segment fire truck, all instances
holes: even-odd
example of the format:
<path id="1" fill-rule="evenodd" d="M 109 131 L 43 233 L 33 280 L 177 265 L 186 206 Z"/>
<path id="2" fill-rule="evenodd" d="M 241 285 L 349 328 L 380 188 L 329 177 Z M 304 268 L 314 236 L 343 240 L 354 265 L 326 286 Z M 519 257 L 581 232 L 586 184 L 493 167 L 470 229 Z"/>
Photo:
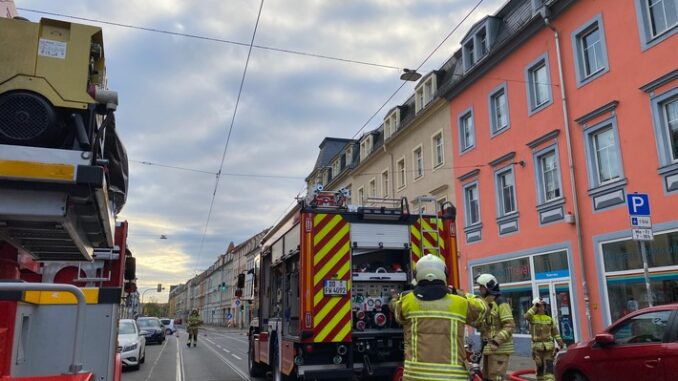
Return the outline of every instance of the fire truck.
<path id="1" fill-rule="evenodd" d="M 32 22 L 18 18 L 0 18 L 0 380 L 89 380 L 116 381 L 121 379 L 121 366 L 117 351 L 117 319 L 125 284 L 130 291 L 134 277 L 134 261 L 126 245 L 128 224 L 114 219 L 126 201 L 128 168 L 125 150 L 117 136 L 114 113 L 118 102 L 116 93 L 107 89 L 102 30 L 97 27 L 48 19 Z"/>
<path id="2" fill-rule="evenodd" d="M 258 302 L 259 311 L 250 328 L 248 362 L 250 376 L 258 376 L 270 372 L 275 380 L 292 379 L 350 379 L 355 376 L 370 378 L 379 377 L 396 380 L 403 361 L 403 333 L 389 307 L 392 292 L 399 292 L 412 287 L 413 265 L 421 256 L 429 253 L 442 256 L 450 270 L 449 284 L 459 287 L 455 229 L 455 209 L 451 203 L 429 209 L 426 204 L 438 205 L 432 196 L 419 196 L 415 202 L 418 212 L 411 214 L 408 199 L 375 200 L 369 198 L 364 206 L 347 205 L 348 192 L 344 189 L 334 192 L 323 191 L 320 185 L 315 190 L 302 200 L 263 238 L 258 282 L 254 292 Z"/>

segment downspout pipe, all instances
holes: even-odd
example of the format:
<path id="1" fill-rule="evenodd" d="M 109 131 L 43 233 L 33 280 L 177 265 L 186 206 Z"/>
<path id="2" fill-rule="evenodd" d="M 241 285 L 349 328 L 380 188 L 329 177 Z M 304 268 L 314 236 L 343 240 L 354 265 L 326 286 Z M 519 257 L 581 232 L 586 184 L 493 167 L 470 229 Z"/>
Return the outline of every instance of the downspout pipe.
<path id="1" fill-rule="evenodd" d="M 593 337 L 589 290 L 588 288 L 586 264 L 584 259 L 582 230 L 580 222 L 579 202 L 575 176 L 569 117 L 567 100 L 563 70 L 559 36 L 559 32 L 551 22 L 548 17 L 544 17 L 544 23 L 554 33 L 560 88 L 567 151 L 568 163 L 568 169 L 570 180 L 574 218 L 577 242 L 577 248 L 579 260 L 579 264 L 582 272 L 582 288 L 585 305 L 585 312 L 587 323 L 587 338 Z"/>
<path id="2" fill-rule="evenodd" d="M 386 142 L 384 140 L 384 144 L 382 146 L 384 153 L 388 154 L 390 158 L 389 167 L 389 186 L 390 198 L 395 198 L 395 176 L 393 168 L 394 168 L 394 160 L 393 153 L 387 150 L 386 146 Z"/>
<path id="3" fill-rule="evenodd" d="M 81 353 L 82 340 L 84 331 L 83 324 L 85 320 L 86 299 L 84 294 L 81 289 L 73 285 L 64 284 L 29 283 L 17 282 L 0 282 L 0 291 L 20 292 L 31 291 L 39 291 L 68 292 L 75 296 L 77 300 L 77 309 L 75 321 L 75 333 L 71 361 L 69 368 L 69 373 L 74 374 L 81 373 L 83 368 Z"/>

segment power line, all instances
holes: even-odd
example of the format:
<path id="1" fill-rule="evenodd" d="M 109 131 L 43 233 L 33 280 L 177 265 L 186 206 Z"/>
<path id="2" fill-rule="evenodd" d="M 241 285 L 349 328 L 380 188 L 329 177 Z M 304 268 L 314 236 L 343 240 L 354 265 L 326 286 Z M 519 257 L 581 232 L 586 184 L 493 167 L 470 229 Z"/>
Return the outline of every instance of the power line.
<path id="1" fill-rule="evenodd" d="M 205 238 L 210 221 L 213 208 L 217 193 L 221 175 L 223 168 L 236 116 L 244 85 L 255 39 L 264 3 L 264 0 L 261 0 L 260 5 L 251 40 L 239 88 L 230 125 L 228 129 L 227 137 L 220 163 L 219 169 L 216 175 L 215 185 L 209 208 L 206 222 L 200 243 L 198 256 L 194 270 L 195 273 L 199 264 Z"/>
<path id="2" fill-rule="evenodd" d="M 77 20 L 97 23 L 119 27 L 175 36 L 190 38 L 245 47 L 296 55 L 311 57 L 348 63 L 376 67 L 401 71 L 401 67 L 364 61 L 321 54 L 281 48 L 259 45 L 252 45 L 242 42 L 212 37 L 189 33 L 176 32 L 163 29 L 133 25 L 91 18 L 76 16 L 60 13 L 17 7 L 17 10 L 39 14 L 62 17 Z"/>
<path id="3" fill-rule="evenodd" d="M 131 162 L 137 163 L 143 165 L 163 168 L 179 170 L 192 172 L 216 176 L 219 172 L 214 172 L 203 170 L 163 164 L 148 161 L 128 160 Z M 293 180 L 305 179 L 305 176 L 290 176 L 282 175 L 264 174 L 242 173 L 236 173 L 222 172 L 219 176 L 234 177 L 264 178 L 295 179 Z"/>
<path id="4" fill-rule="evenodd" d="M 482 3 L 485 0 L 479 0 L 476 4 L 466 15 L 447 35 L 433 50 L 421 63 L 414 71 L 418 71 L 437 51 L 451 36 L 470 16 Z M 360 134 L 371 121 L 395 96 L 404 86 L 407 81 L 403 80 L 402 84 L 398 87 L 388 99 L 381 105 L 377 111 L 370 116 L 370 117 L 352 137 L 353 140 Z"/>

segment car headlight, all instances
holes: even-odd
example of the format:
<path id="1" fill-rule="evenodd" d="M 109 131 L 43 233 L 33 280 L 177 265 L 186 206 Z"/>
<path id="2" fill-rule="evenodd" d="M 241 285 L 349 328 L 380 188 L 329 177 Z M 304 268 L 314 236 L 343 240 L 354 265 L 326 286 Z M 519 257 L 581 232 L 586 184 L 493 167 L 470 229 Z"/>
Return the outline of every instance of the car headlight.
<path id="1" fill-rule="evenodd" d="M 135 343 L 130 345 L 124 346 L 123 351 L 124 352 L 130 351 L 134 350 L 138 348 L 138 343 Z"/>

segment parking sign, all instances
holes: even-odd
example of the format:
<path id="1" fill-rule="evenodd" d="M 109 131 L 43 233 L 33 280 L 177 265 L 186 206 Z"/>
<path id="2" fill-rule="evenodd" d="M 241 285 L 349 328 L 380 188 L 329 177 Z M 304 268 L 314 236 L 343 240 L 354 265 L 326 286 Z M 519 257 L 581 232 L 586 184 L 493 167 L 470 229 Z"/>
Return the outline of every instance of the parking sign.
<path id="1" fill-rule="evenodd" d="M 633 193 L 635 194 L 627 194 L 627 204 L 630 217 L 631 216 L 650 216 L 650 211 L 649 198 L 647 194 Z"/>

